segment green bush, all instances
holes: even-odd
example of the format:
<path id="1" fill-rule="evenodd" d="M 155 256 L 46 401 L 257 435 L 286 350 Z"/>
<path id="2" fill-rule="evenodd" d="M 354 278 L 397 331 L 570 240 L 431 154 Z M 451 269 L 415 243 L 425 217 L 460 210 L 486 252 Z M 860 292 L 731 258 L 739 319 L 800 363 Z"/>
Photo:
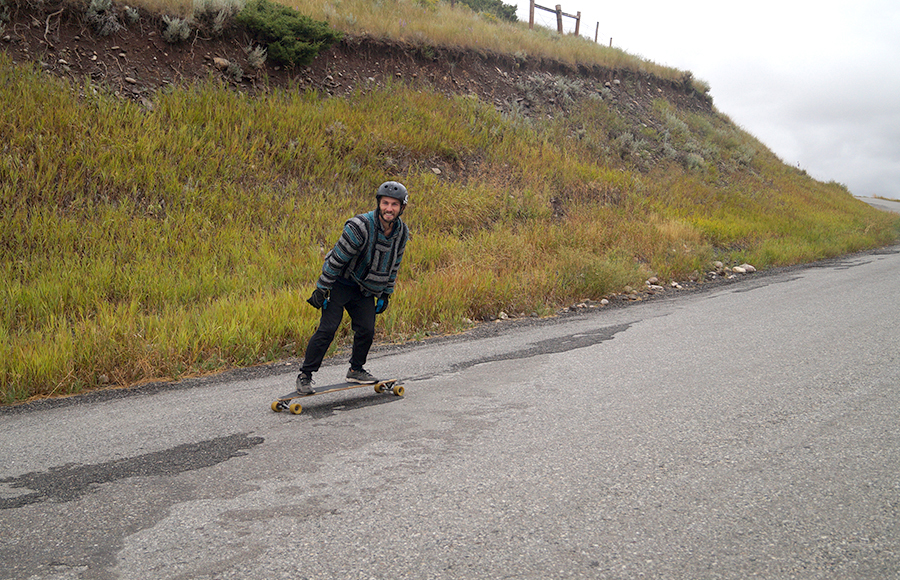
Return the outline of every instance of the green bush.
<path id="1" fill-rule="evenodd" d="M 517 6 L 505 4 L 500 0 L 459 0 L 461 4 L 467 5 L 474 11 L 487 14 L 491 14 L 502 20 L 510 22 L 517 22 L 516 10 Z"/>
<path id="2" fill-rule="evenodd" d="M 304 66 L 309 64 L 321 50 L 330 46 L 342 38 L 342 33 L 331 29 L 327 22 L 317 21 L 301 14 L 289 7 L 273 3 L 268 0 L 251 0 L 237 16 L 237 22 L 246 26 L 257 35 L 259 41 L 267 45 L 267 54 L 270 59 L 281 64 Z"/>

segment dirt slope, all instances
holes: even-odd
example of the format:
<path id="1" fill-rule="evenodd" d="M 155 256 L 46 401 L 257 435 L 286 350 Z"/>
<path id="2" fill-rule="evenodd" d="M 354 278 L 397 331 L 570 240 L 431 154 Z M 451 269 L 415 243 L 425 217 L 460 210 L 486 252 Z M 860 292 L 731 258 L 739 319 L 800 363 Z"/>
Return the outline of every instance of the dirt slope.
<path id="1" fill-rule="evenodd" d="M 682 84 L 630 72 L 599 68 L 572 67 L 563 63 L 531 58 L 522 63 L 511 56 L 450 49 L 422 48 L 351 36 L 324 52 L 308 67 L 288 69 L 267 63 L 263 69 L 254 69 L 248 62 L 247 52 L 253 40 L 248 31 L 232 26 L 219 36 L 195 32 L 188 40 L 175 46 L 162 39 L 163 22 L 155 15 L 142 13 L 139 21 L 107 36 L 97 35 L 81 10 L 64 3 L 35 8 L 10 8 L 10 20 L 0 33 L 0 48 L 17 63 L 35 62 L 49 73 L 68 78 L 83 86 L 85 77 L 121 97 L 133 99 L 151 109 L 155 93 L 164 85 L 185 83 L 219 76 L 239 91 L 264 92 L 274 87 L 314 88 L 335 95 L 346 95 L 356 88 L 382 84 L 390 78 L 428 86 L 447 93 L 475 95 L 502 110 L 514 109 L 525 114 L 564 114 L 567 104 L 592 92 L 604 92 L 604 98 L 639 123 L 643 111 L 660 95 L 680 107 L 712 112 L 710 99 L 695 94 Z"/>

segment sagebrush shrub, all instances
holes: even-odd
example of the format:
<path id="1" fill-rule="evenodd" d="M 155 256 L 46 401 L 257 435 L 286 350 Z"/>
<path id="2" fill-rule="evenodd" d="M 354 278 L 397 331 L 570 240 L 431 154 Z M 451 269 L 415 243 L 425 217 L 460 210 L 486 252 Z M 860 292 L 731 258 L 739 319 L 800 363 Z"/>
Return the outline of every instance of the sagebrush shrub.
<path id="1" fill-rule="evenodd" d="M 107 36 L 119 31 L 122 27 L 112 5 L 112 0 L 92 0 L 87 11 L 87 20 L 100 36 Z"/>
<path id="2" fill-rule="evenodd" d="M 187 20 L 176 17 L 171 17 L 164 14 L 163 19 L 165 27 L 162 33 L 163 39 L 170 44 L 176 44 L 185 40 L 191 35 L 191 28 L 190 24 Z"/>
<path id="3" fill-rule="evenodd" d="M 260 69 L 264 66 L 267 56 L 266 48 L 258 45 L 251 45 L 244 49 L 247 56 L 248 65 L 249 63 L 252 68 Z"/>
<path id="4" fill-rule="evenodd" d="M 125 6 L 124 11 L 126 19 L 129 24 L 136 24 L 140 19 L 140 14 L 138 10 L 130 6 Z"/>

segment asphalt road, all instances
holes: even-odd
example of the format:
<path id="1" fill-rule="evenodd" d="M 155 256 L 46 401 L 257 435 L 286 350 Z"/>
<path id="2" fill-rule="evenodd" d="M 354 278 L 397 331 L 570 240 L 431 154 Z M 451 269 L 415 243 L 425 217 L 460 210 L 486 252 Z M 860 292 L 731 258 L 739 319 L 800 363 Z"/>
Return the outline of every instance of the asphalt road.
<path id="1" fill-rule="evenodd" d="M 271 412 L 270 401 L 292 389 L 297 364 L 244 371 L 170 386 L 0 411 L 0 578 L 251 579 L 536 578 L 884 579 L 900 577 L 900 315 L 897 305 L 900 246 L 795 270 L 745 276 L 736 284 L 551 320 L 490 324 L 474 334 L 374 352 L 368 368 L 377 374 L 406 377 L 404 399 L 361 389 L 306 399 L 301 416 Z M 341 363 L 319 372 L 318 383 L 334 382 L 346 369 Z"/>
<path id="2" fill-rule="evenodd" d="M 878 198 L 859 197 L 858 199 L 874 207 L 882 210 L 896 213 L 900 213 L 900 200 L 890 200 Z"/>

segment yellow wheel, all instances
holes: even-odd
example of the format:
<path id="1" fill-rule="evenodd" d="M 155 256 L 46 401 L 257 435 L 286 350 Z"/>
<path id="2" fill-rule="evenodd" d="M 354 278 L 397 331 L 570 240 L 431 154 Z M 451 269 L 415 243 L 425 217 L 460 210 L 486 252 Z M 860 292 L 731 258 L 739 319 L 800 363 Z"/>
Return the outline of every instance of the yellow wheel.
<path id="1" fill-rule="evenodd" d="M 271 407 L 272 411 L 276 412 L 280 412 L 282 409 L 279 401 L 276 401 L 272 402 Z"/>
<path id="2" fill-rule="evenodd" d="M 289 406 L 289 408 L 290 412 L 295 415 L 299 415 L 302 411 L 302 407 L 300 403 L 294 403 Z"/>
<path id="3" fill-rule="evenodd" d="M 376 393 L 380 393 L 384 392 L 384 387 L 383 383 L 378 383 L 374 385 L 374 390 Z"/>
<path id="4" fill-rule="evenodd" d="M 392 389 L 392 391 L 394 395 L 402 397 L 404 395 L 405 391 L 404 387 L 401 385 L 395 385 Z"/>

